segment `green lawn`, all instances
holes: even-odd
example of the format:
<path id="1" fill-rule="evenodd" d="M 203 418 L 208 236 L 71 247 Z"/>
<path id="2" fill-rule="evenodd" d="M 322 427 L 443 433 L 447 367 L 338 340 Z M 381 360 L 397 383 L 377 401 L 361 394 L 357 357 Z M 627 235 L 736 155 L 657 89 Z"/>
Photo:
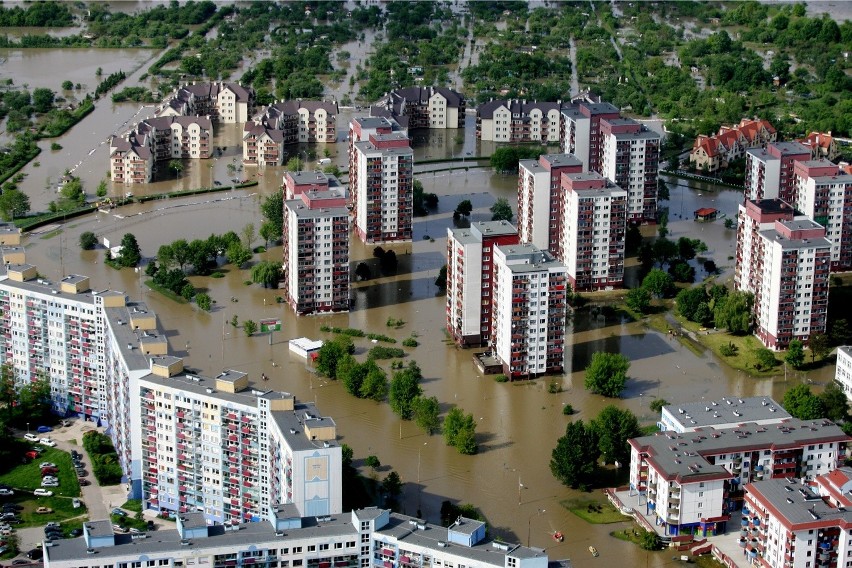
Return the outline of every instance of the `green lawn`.
<path id="1" fill-rule="evenodd" d="M 132 499 L 124 503 L 120 508 L 137 513 L 142 512 L 142 506 L 141 499 Z"/>
<path id="2" fill-rule="evenodd" d="M 130 515 L 124 516 L 112 514 L 111 519 L 113 524 L 117 524 L 125 528 L 135 528 L 143 531 L 147 531 L 147 521 L 141 519 L 137 519 Z"/>
<path id="3" fill-rule="evenodd" d="M 79 521 L 79 527 L 86 516 L 85 504 L 81 503 L 81 507 L 75 509 L 72 504 L 72 498 L 55 495 L 51 497 L 34 497 L 30 494 L 16 491 L 16 495 L 10 499 L 25 508 L 18 513 L 22 522 L 15 528 L 22 528 L 34 526 L 41 526 L 50 521 L 64 521 L 71 518 L 82 517 Z M 53 513 L 45 514 L 39 514 L 35 512 L 38 507 L 47 507 L 53 509 Z M 63 522 L 62 527 L 68 532 L 73 527 L 69 527 Z"/>
<path id="4" fill-rule="evenodd" d="M 44 462 L 53 462 L 59 467 L 59 487 L 48 488 L 57 496 L 74 497 L 79 497 L 81 493 L 76 474 L 72 464 L 70 454 L 54 448 L 46 448 L 35 460 L 25 464 L 21 464 L 0 476 L 0 483 L 8 485 L 16 491 L 27 491 L 31 492 L 35 489 L 40 487 L 41 481 L 41 472 L 38 464 Z"/>
<path id="5" fill-rule="evenodd" d="M 587 496 L 580 496 L 572 499 L 561 501 L 560 504 L 582 519 L 593 524 L 607 524 L 633 520 L 631 518 L 620 513 L 605 497 L 598 495 L 589 495 Z"/>

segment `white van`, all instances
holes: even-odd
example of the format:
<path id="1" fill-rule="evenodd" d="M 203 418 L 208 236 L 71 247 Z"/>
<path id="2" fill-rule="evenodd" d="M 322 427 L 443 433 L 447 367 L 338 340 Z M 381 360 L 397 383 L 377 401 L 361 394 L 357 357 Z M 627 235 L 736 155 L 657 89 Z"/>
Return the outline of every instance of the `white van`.
<path id="1" fill-rule="evenodd" d="M 317 163 L 320 165 L 327 165 L 331 163 L 331 159 L 329 158 L 320 158 Z"/>

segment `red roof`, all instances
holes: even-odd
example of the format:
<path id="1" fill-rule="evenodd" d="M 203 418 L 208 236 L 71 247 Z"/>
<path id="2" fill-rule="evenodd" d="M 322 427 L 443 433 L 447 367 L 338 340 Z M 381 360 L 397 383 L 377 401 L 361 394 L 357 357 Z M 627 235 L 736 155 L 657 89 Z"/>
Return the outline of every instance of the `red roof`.
<path id="1" fill-rule="evenodd" d="M 695 215 L 700 216 L 708 216 L 717 213 L 717 209 L 711 208 L 701 208 L 695 211 Z"/>

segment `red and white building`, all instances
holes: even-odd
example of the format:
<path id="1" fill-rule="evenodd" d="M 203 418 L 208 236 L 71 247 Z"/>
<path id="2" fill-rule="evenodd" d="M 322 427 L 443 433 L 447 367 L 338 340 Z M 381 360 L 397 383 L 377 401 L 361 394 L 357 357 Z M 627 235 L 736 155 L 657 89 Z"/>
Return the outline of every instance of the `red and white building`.
<path id="1" fill-rule="evenodd" d="M 469 229 L 447 229 L 447 274 L 446 301 L 447 329 L 456 344 L 462 347 L 488 345 L 492 336 L 492 297 L 494 289 L 493 272 L 495 249 L 498 245 L 518 244 L 519 240 L 517 229 L 506 221 L 474 222 Z"/>
<path id="2" fill-rule="evenodd" d="M 399 133 L 407 134 L 408 130 L 392 119 L 384 117 L 356 117 L 350 120 L 348 138 L 348 174 L 350 206 L 354 208 L 354 204 L 357 200 L 358 175 L 357 166 L 357 154 L 354 143 L 368 141 L 371 135 Z"/>
<path id="3" fill-rule="evenodd" d="M 583 171 L 583 163 L 571 154 L 544 154 L 537 160 L 527 159 L 519 161 L 518 196 L 518 232 L 522 242 L 530 243 L 543 250 L 548 250 L 558 258 L 562 259 L 562 247 L 561 238 L 564 222 L 564 199 L 562 185 L 562 173 L 578 173 Z"/>
<path id="4" fill-rule="evenodd" d="M 660 135 L 637 122 L 631 119 L 617 118 L 605 118 L 600 120 L 600 146 L 599 169 L 589 168 L 611 180 L 619 187 L 627 192 L 627 219 L 636 222 L 652 222 L 656 221 L 657 203 Z"/>
<path id="5" fill-rule="evenodd" d="M 812 485 L 801 485 L 794 479 L 770 479 L 745 485 L 745 502 L 739 544 L 750 565 L 767 568 L 843 568 L 848 566 L 852 557 L 852 504 L 848 496 L 852 486 L 852 469 L 842 468 L 817 477 Z"/>
<path id="6" fill-rule="evenodd" d="M 735 281 L 736 289 L 754 293 L 754 312 L 756 335 L 768 348 L 784 350 L 792 339 L 799 339 L 806 343 L 812 333 L 826 331 L 829 265 L 832 243 L 825 238 L 825 228 L 801 214 L 796 214 L 791 206 L 780 200 L 764 200 L 759 202 L 749 201 L 739 207 Z"/>
<path id="7" fill-rule="evenodd" d="M 852 175 L 825 159 L 796 162 L 794 171 L 796 208 L 826 228 L 826 238 L 832 242 L 831 271 L 844 271 L 852 268 Z"/>
<path id="8" fill-rule="evenodd" d="M 366 141 L 354 142 L 354 170 L 350 168 L 350 186 L 355 192 L 354 203 L 355 229 L 360 239 L 366 243 L 408 242 L 412 240 L 413 194 L 413 153 L 408 136 L 399 131 L 387 134 L 371 134 Z M 352 171 L 356 172 L 353 186 Z"/>
<path id="9" fill-rule="evenodd" d="M 811 150 L 798 142 L 775 142 L 769 144 L 764 148 L 757 148 L 749 149 L 746 153 L 745 184 L 745 199 L 756 200 L 779 198 L 791 204 L 796 202 L 796 180 L 794 174 L 794 164 L 799 161 L 811 160 Z"/>
<path id="10" fill-rule="evenodd" d="M 827 420 L 805 421 L 797 419 L 789 419 L 779 423 L 761 425 L 746 423 L 727 429 L 702 429 L 681 433 L 671 431 L 630 439 L 631 453 L 629 484 L 628 504 L 656 517 L 656 524 L 665 528 L 666 534 L 675 535 L 687 532 L 708 535 L 724 532 L 730 511 L 738 508 L 739 490 L 745 483 L 779 478 L 785 482 L 788 477 L 801 477 L 811 480 L 817 476 L 831 472 L 843 463 L 850 438 L 835 424 Z M 711 410 L 725 411 L 723 404 Z"/>
<path id="11" fill-rule="evenodd" d="M 744 156 L 748 148 L 759 148 L 777 140 L 777 132 L 768 120 L 752 119 L 742 119 L 739 124 L 731 126 L 722 126 L 717 134 L 709 136 L 699 135 L 695 141 L 689 159 L 690 163 L 697 169 L 707 172 L 712 172 L 726 168 L 730 162 Z"/>
<path id="12" fill-rule="evenodd" d="M 575 291 L 597 290 L 623 286 L 628 193 L 598 173 L 563 173 L 561 183 L 564 193 L 564 221 L 561 238 L 561 250 L 570 284 Z"/>
<path id="13" fill-rule="evenodd" d="M 349 246 L 349 212 L 346 206 L 347 196 L 335 177 L 319 173 L 288 172 L 285 178 L 285 190 L 283 236 L 283 287 L 288 304 L 299 315 L 327 312 L 348 311 L 350 303 Z"/>
<path id="14" fill-rule="evenodd" d="M 565 334 L 567 310 L 567 281 L 566 268 L 549 253 L 529 244 L 495 246 L 494 251 L 494 291 L 492 296 L 493 328 L 492 346 L 494 354 L 503 366 L 503 372 L 513 378 L 531 378 L 542 374 L 563 372 L 564 364 Z"/>
<path id="15" fill-rule="evenodd" d="M 597 102 L 581 101 L 572 104 L 562 109 L 561 116 L 560 141 L 563 152 L 575 155 L 584 165 L 584 172 L 591 171 L 602 172 L 601 161 L 603 141 L 601 135 L 601 119 L 620 119 L 620 110 L 612 104 L 605 102 Z"/>

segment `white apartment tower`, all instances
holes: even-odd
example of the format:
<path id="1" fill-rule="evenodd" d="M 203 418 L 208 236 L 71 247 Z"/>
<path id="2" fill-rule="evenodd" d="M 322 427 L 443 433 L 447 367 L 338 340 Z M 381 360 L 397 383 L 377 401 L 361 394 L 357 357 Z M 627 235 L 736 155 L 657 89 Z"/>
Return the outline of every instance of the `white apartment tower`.
<path id="1" fill-rule="evenodd" d="M 529 377 L 552 372 L 561 372 L 564 367 L 564 342 L 567 310 L 566 295 L 567 276 L 565 266 L 548 253 L 530 244 L 496 246 L 494 250 L 494 291 L 492 297 L 493 327 L 493 351 L 503 366 L 504 373 L 514 378 Z"/>
<path id="2" fill-rule="evenodd" d="M 836 365 L 835 382 L 843 391 L 846 395 L 848 399 L 852 400 L 852 346 L 838 346 L 836 353 Z"/>
<path id="3" fill-rule="evenodd" d="M 570 284 L 575 291 L 608 289 L 623 286 L 628 193 L 597 173 L 564 173 L 561 182 L 564 194 L 564 220 L 561 238 L 561 250 Z"/>
<path id="4" fill-rule="evenodd" d="M 826 238 L 832 242 L 831 271 L 844 271 L 852 267 L 852 176 L 825 158 L 818 160 L 797 161 L 794 166 L 794 177 L 796 189 L 796 208 L 826 229 Z"/>
<path id="5" fill-rule="evenodd" d="M 627 219 L 634 222 L 652 222 L 656 220 L 657 206 L 660 135 L 637 122 L 631 119 L 615 118 L 600 119 L 600 142 L 601 148 L 599 170 L 590 167 L 590 171 L 596 171 L 627 192 Z"/>
<path id="6" fill-rule="evenodd" d="M 798 142 L 774 142 L 769 144 L 764 148 L 751 148 L 746 151 L 745 192 L 745 198 L 749 200 L 758 200 L 779 198 L 784 201 L 792 204 L 796 202 L 796 181 L 794 175 L 794 166 L 797 161 L 811 160 L 811 152 L 809 148 Z"/>

